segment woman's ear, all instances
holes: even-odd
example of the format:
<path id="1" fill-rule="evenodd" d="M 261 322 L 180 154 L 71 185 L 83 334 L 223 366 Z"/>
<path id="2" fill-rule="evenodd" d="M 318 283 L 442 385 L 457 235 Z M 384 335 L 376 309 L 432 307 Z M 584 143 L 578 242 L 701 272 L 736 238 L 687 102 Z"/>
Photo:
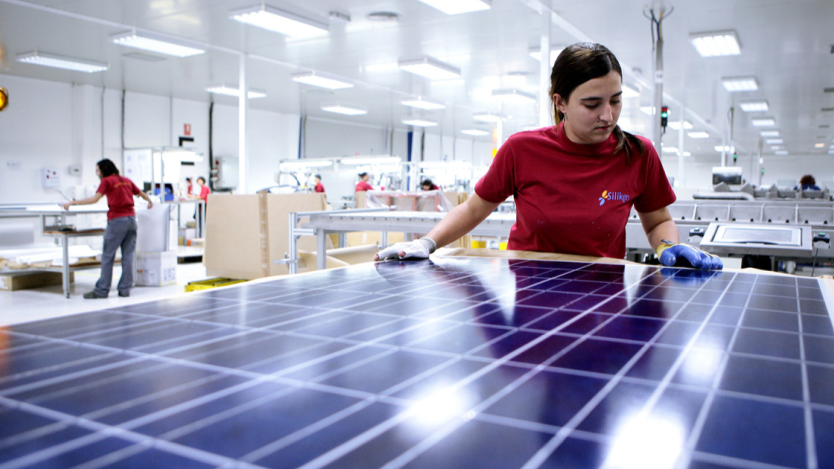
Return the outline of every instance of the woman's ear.
<path id="1" fill-rule="evenodd" d="M 566 114 L 566 108 L 567 102 L 557 93 L 553 95 L 553 101 L 555 105 L 562 113 L 562 114 Z"/>

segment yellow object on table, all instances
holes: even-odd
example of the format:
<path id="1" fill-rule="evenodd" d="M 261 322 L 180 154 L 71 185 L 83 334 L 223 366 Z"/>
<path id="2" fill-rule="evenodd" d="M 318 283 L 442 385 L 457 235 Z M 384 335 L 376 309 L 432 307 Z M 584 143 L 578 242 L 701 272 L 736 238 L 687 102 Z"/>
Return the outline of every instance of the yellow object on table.
<path id="1" fill-rule="evenodd" d="M 185 286 L 185 292 L 190 292 L 200 290 L 204 290 L 232 285 L 245 282 L 248 280 L 225 278 L 214 278 L 205 280 L 190 282 Z"/>

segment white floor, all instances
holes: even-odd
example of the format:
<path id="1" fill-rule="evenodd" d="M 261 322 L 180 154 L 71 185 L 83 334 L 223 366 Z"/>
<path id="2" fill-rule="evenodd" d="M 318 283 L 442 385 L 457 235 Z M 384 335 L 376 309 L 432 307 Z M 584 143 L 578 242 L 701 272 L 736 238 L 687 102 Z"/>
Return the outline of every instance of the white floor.
<path id="1" fill-rule="evenodd" d="M 115 265 L 113 275 L 113 289 L 107 299 L 86 300 L 81 295 L 92 290 L 99 276 L 99 270 L 76 271 L 70 299 L 64 298 L 61 285 L 12 292 L 0 291 L 0 327 L 19 323 L 137 303 L 185 294 L 184 288 L 187 283 L 207 278 L 205 267 L 200 263 L 189 263 L 177 265 L 177 284 L 161 287 L 135 287 L 128 298 L 119 297 L 115 288 L 121 273 L 121 267 Z"/>

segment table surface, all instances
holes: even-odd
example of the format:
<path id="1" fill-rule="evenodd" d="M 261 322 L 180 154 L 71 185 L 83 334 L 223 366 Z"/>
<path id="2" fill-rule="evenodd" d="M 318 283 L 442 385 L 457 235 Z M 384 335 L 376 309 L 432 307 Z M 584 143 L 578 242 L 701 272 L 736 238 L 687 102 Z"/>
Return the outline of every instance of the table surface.
<path id="1" fill-rule="evenodd" d="M 575 262 L 435 257 L 432 261 L 376 263 L 260 281 L 163 300 L 7 327 L 0 334 L 0 467 L 328 467 L 449 468 L 574 467 L 695 468 L 834 467 L 834 332 L 830 310 L 831 296 L 819 280 L 734 272 L 701 273 L 693 270 Z"/>

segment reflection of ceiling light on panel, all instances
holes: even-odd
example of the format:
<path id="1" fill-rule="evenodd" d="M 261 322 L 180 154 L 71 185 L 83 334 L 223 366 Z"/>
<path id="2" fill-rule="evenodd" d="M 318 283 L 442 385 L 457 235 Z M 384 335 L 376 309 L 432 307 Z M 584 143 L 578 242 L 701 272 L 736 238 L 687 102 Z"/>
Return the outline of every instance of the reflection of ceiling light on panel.
<path id="1" fill-rule="evenodd" d="M 464 129 L 466 130 L 461 130 L 461 133 L 466 135 L 475 136 L 485 136 L 490 135 L 490 132 L 488 131 L 477 129 Z"/>
<path id="2" fill-rule="evenodd" d="M 501 121 L 501 117 L 497 115 L 489 113 L 476 113 L 478 114 L 473 114 L 472 119 L 482 122 L 488 122 L 492 123 Z"/>
<path id="3" fill-rule="evenodd" d="M 329 25 L 324 22 L 308 18 L 283 10 L 262 4 L 230 11 L 229 17 L 239 22 L 282 34 L 292 37 L 309 37 L 323 34 L 329 32 Z"/>
<path id="4" fill-rule="evenodd" d="M 655 108 L 652 106 L 640 106 L 640 111 L 646 114 L 651 116 L 655 114 Z"/>
<path id="5" fill-rule="evenodd" d="M 763 137 L 779 137 L 780 135 L 779 131 L 777 130 L 769 130 L 765 131 L 761 131 L 760 134 Z"/>
<path id="6" fill-rule="evenodd" d="M 765 143 L 772 145 L 779 145 L 784 143 L 783 140 L 784 139 L 767 139 L 766 138 Z"/>
<path id="7" fill-rule="evenodd" d="M 406 106 L 413 107 L 426 110 L 434 110 L 443 109 L 446 107 L 444 103 L 437 101 L 431 100 L 421 97 L 414 98 L 410 98 L 404 99 L 400 103 Z"/>
<path id="8" fill-rule="evenodd" d="M 433 7 L 449 15 L 465 13 L 490 9 L 491 5 L 491 0 L 420 0 L 421 2 Z"/>
<path id="9" fill-rule="evenodd" d="M 104 71 L 108 69 L 108 64 L 104 62 L 92 61 L 39 52 L 35 51 L 17 55 L 16 59 L 18 62 L 76 71 L 91 73 Z"/>
<path id="10" fill-rule="evenodd" d="M 775 151 L 774 154 L 777 155 L 781 156 L 785 156 L 789 154 L 789 152 L 785 150 L 780 150 L 782 151 Z"/>
<path id="11" fill-rule="evenodd" d="M 755 101 L 748 101 L 740 102 L 739 104 L 743 112 L 759 112 L 768 111 L 769 107 L 767 100 L 757 100 Z"/>
<path id="12" fill-rule="evenodd" d="M 680 121 L 670 121 L 672 122 L 668 122 L 668 127 L 672 129 L 673 130 L 680 130 Z M 690 122 L 686 121 L 684 121 L 683 126 L 684 130 L 689 130 L 693 128 L 693 126 Z"/>
<path id="13" fill-rule="evenodd" d="M 758 127 L 767 127 L 776 125 L 775 119 L 770 117 L 765 118 L 759 118 L 751 119 L 751 125 Z"/>
<path id="14" fill-rule="evenodd" d="M 239 87 L 236 85 L 217 84 L 206 87 L 206 91 L 214 94 L 218 94 L 236 97 L 240 95 Z M 250 88 L 247 92 L 248 99 L 262 98 L 266 96 L 266 92 L 264 91 Z"/>
<path id="15" fill-rule="evenodd" d="M 565 47 L 562 46 L 552 46 L 550 53 L 550 65 L 554 64 L 559 55 Z M 541 62 L 541 58 L 542 54 L 541 52 L 541 48 L 531 48 L 529 51 L 529 55 L 537 61 Z"/>
<path id="16" fill-rule="evenodd" d="M 133 31 L 120 32 L 109 37 L 114 44 L 160 53 L 166 55 L 177 57 L 186 57 L 201 54 L 205 52 L 205 48 L 197 44 L 186 41 L 175 39 L 171 39 L 164 36 L 150 33 Z"/>
<path id="17" fill-rule="evenodd" d="M 622 85 L 622 97 L 625 98 L 639 97 L 640 93 L 637 89 L 632 87 L 628 85 Z"/>
<path id="18" fill-rule="evenodd" d="M 740 46 L 737 35 L 735 31 L 730 30 L 728 31 L 723 31 L 699 33 L 690 34 L 690 40 L 698 52 L 703 57 L 707 57 L 736 55 L 740 55 Z"/>
<path id="19" fill-rule="evenodd" d="M 352 116 L 359 115 L 364 115 L 368 113 L 368 110 L 357 106 L 341 104 L 342 103 L 325 103 L 321 105 L 321 109 L 325 111 L 339 114 Z"/>
<path id="20" fill-rule="evenodd" d="M 461 70 L 453 66 L 430 57 L 426 56 L 421 58 L 413 60 L 399 61 L 398 66 L 405 71 L 429 78 L 433 80 L 437 80 L 457 78 L 461 76 Z"/>
<path id="21" fill-rule="evenodd" d="M 315 71 L 303 72 L 291 75 L 292 79 L 297 82 L 313 86 L 329 89 L 341 89 L 350 88 L 354 86 L 351 82 L 343 78 Z"/>
<path id="22" fill-rule="evenodd" d="M 406 119 L 402 120 L 403 125 L 404 124 L 419 127 L 430 127 L 438 125 L 436 122 L 429 121 L 418 119 Z"/>
<path id="23" fill-rule="evenodd" d="M 690 138 L 697 139 L 704 139 L 709 138 L 709 134 L 707 132 L 701 131 L 698 131 L 694 132 L 689 132 L 688 135 Z"/>
<path id="24" fill-rule="evenodd" d="M 492 97 L 496 97 L 513 100 L 513 101 L 520 102 L 536 101 L 536 96 L 530 93 L 529 93 L 515 89 L 496 89 L 491 92 Z"/>
<path id="25" fill-rule="evenodd" d="M 722 83 L 727 91 L 731 92 L 752 91 L 758 90 L 757 78 L 751 76 L 749 77 L 730 77 L 722 78 Z"/>

